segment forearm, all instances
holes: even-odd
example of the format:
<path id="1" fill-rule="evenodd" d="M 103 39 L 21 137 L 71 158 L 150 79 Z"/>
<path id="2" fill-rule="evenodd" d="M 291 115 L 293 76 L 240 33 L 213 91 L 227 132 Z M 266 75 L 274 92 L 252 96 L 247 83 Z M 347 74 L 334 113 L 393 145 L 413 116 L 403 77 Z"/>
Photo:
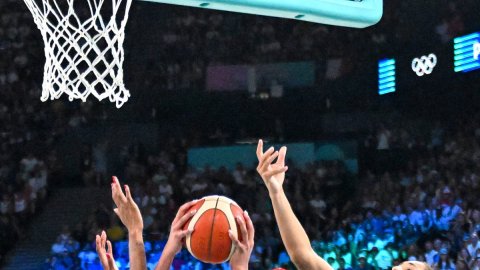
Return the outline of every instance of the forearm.
<path id="1" fill-rule="evenodd" d="M 296 217 L 284 192 L 282 191 L 275 194 L 270 194 L 276 220 L 280 231 L 281 237 L 289 255 L 294 263 L 299 269 L 326 270 L 332 269 L 330 265 L 320 257 L 316 255 L 311 246 L 310 241 L 305 231 L 297 217 Z"/>
<path id="2" fill-rule="evenodd" d="M 231 270 L 248 270 L 248 265 L 244 266 L 238 266 L 230 265 Z"/>
<path id="3" fill-rule="evenodd" d="M 161 255 L 161 257 L 155 268 L 155 270 L 169 270 L 173 262 L 174 258 L 176 254 L 168 248 L 168 243 Z"/>
<path id="4" fill-rule="evenodd" d="M 133 270 L 145 270 L 147 269 L 146 262 L 146 257 L 144 244 L 143 239 L 142 232 L 141 230 L 139 231 L 135 231 L 129 232 L 129 249 L 130 265 L 130 269 Z"/>
<path id="5" fill-rule="evenodd" d="M 270 195 L 275 215 L 276 220 L 280 231 L 281 237 L 286 248 L 288 252 L 291 256 L 299 251 L 307 250 L 311 249 L 310 241 L 305 231 L 299 221 L 295 215 L 287 198 L 284 192 L 278 192 L 280 193 Z"/>

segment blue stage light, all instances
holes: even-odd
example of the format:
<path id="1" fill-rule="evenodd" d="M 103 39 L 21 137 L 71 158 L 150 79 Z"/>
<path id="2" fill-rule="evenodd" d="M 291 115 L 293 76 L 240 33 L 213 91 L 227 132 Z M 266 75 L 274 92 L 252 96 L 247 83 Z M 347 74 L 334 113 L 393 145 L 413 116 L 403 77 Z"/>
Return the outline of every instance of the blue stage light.
<path id="1" fill-rule="evenodd" d="M 378 85 L 378 91 L 379 95 L 383 95 L 389 93 L 395 92 L 396 90 L 396 63 L 394 59 L 384 59 L 379 61 L 378 68 L 378 74 L 379 78 Z"/>
<path id="2" fill-rule="evenodd" d="M 454 72 L 468 72 L 473 70 L 480 69 L 480 32 L 476 32 L 465 36 L 454 38 Z"/>

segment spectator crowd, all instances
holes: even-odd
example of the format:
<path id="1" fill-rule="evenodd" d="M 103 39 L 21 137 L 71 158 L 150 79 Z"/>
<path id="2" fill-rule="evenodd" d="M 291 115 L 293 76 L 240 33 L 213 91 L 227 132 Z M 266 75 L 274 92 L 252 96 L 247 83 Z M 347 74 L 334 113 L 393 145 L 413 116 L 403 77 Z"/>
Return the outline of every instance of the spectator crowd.
<path id="1" fill-rule="evenodd" d="M 38 68 L 35 58 L 39 51 L 38 44 L 31 35 L 33 29 L 30 16 L 25 10 L 15 8 L 14 1 L 1 1 L 0 10 L 5 11 L 0 14 L 0 88 L 1 92 L 0 105 L 0 240 L 0 265 L 6 254 L 18 240 L 25 237 L 29 222 L 42 207 L 48 195 L 49 177 L 59 168 L 55 151 L 48 150 L 39 155 L 44 149 L 50 149 L 55 137 L 53 123 L 48 121 L 49 112 L 36 106 L 30 100 L 37 99 L 40 92 L 33 82 L 39 76 L 35 74 Z"/>
<path id="2" fill-rule="evenodd" d="M 367 171 L 360 177 L 350 174 L 341 161 L 319 162 L 302 167 L 290 164 L 285 188 L 295 210 L 312 241 L 312 248 L 336 269 L 387 269 L 405 260 L 426 261 L 435 270 L 478 269 L 480 256 L 478 234 L 480 230 L 480 207 L 477 198 L 480 182 L 480 125 L 472 120 L 455 126 L 435 124 L 425 137 L 412 131 L 411 136 L 420 138 L 426 144 L 400 143 L 395 139 L 398 134 L 381 124 L 375 138 L 366 137 L 365 142 L 373 143 L 375 152 L 391 151 L 393 156 L 398 149 L 410 150 L 412 154 L 404 167 L 390 171 Z M 164 144 L 160 153 L 153 155 L 141 150 L 141 145 L 131 146 L 126 156 L 124 178 L 131 183 L 134 198 L 141 209 L 144 218 L 146 245 L 149 267 L 154 268 L 168 235 L 169 225 L 178 207 L 186 201 L 211 194 L 221 194 L 231 197 L 250 212 L 257 231 L 255 248 L 251 258 L 251 269 L 271 269 L 276 266 L 291 267 L 291 263 L 281 243 L 266 189 L 254 170 L 240 163 L 231 172 L 225 168 L 192 168 L 185 164 L 186 141 L 172 139 Z M 128 256 L 126 252 L 125 231 L 108 207 L 102 206 L 94 211 L 87 221 L 77 225 L 70 236 L 76 251 L 64 255 L 75 265 L 82 265 L 83 270 L 98 265 L 93 244 L 94 235 L 105 228 L 109 238 L 114 241 L 115 253 L 121 269 L 128 269 Z M 223 269 L 201 264 L 184 251 L 175 260 L 174 269 Z M 60 260 L 58 256 L 50 258 L 50 265 Z M 385 142 L 382 133 L 390 134 Z"/>
<path id="3" fill-rule="evenodd" d="M 394 156 L 397 149 L 409 150 L 410 154 L 404 166 L 390 170 L 379 168 L 366 172 L 360 177 L 349 174 L 341 162 L 321 162 L 302 167 L 290 164 L 286 189 L 296 211 L 312 239 L 313 248 L 337 269 L 384 269 L 404 259 L 425 260 L 436 269 L 476 270 L 480 267 L 478 235 L 480 228 L 480 206 L 476 199 L 479 186 L 480 130 L 478 122 L 472 121 L 449 129 L 447 123 L 426 128 L 429 134 L 416 134 L 417 128 L 392 130 L 384 126 L 364 139 L 366 149 L 371 148 L 374 154 Z M 139 77 L 144 81 L 157 81 L 162 89 L 193 89 L 202 87 L 208 65 L 276 62 L 334 58 L 355 55 L 361 60 L 368 48 L 381 50 L 395 44 L 402 46 L 411 39 L 415 23 L 436 33 L 434 39 L 445 43 L 468 28 L 463 23 L 477 17 L 479 2 L 474 0 L 445 0 L 431 9 L 428 24 L 408 16 L 414 10 L 406 1 L 392 0 L 386 7 L 384 18 L 380 25 L 364 32 L 304 23 L 287 23 L 283 20 L 215 12 L 197 12 L 193 9 L 179 8 L 166 20 L 166 25 L 159 33 L 148 36 L 160 43 L 161 64 L 144 65 L 150 69 Z M 0 1 L 0 21 L 0 240 L 0 260 L 25 233 L 29 222 L 41 208 L 48 196 L 49 183 L 56 178 L 60 166 L 53 145 L 68 129 L 86 125 L 101 118 L 103 122 L 109 115 L 88 102 L 80 106 L 61 101 L 42 104 L 38 101 L 41 94 L 42 42 L 25 5 L 14 0 Z M 165 243 L 169 225 L 178 207 L 185 201 L 215 193 L 231 197 L 250 212 L 257 229 L 256 247 L 251 259 L 253 269 L 267 269 L 276 265 L 289 266 L 290 262 L 281 244 L 266 191 L 260 178 L 245 164 L 240 164 L 232 171 L 222 168 L 190 168 L 186 162 L 186 152 L 191 143 L 187 140 L 172 138 L 165 143 L 157 154 L 150 154 L 143 145 L 137 143 L 126 149 L 124 157 L 124 178 L 131 182 L 134 196 L 144 215 L 147 251 L 150 267 L 155 264 Z M 115 243 L 116 257 L 122 269 L 128 266 L 124 230 L 107 206 L 101 206 L 87 219 L 73 228 L 65 227 L 52 247 L 52 256 L 44 266 L 48 269 L 95 269 L 99 267 L 93 244 L 94 235 L 104 228 Z M 93 167 L 85 163 L 84 182 L 101 184 L 105 175 L 105 163 L 98 153 Z M 175 262 L 174 269 L 188 269 L 198 263 L 183 251 Z"/>

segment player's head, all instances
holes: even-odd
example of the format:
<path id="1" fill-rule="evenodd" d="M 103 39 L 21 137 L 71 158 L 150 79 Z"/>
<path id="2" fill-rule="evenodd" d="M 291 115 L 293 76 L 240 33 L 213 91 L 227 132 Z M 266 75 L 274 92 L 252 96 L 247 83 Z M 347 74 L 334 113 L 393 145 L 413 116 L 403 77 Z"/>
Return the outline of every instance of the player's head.
<path id="1" fill-rule="evenodd" d="M 396 266 L 392 267 L 392 270 L 432 270 L 432 269 L 428 264 L 424 262 L 414 261 L 406 261 Z"/>

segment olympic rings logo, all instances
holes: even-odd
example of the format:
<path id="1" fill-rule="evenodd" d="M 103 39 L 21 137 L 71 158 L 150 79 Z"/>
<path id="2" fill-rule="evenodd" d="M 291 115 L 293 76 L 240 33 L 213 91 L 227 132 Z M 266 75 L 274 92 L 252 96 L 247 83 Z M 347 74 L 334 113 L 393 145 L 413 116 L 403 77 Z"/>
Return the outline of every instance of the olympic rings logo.
<path id="1" fill-rule="evenodd" d="M 420 58 L 414 58 L 412 62 L 412 69 L 418 76 L 422 76 L 426 74 L 430 74 L 434 71 L 433 70 L 437 63 L 437 59 L 436 55 L 432 53 L 427 56 L 423 56 Z"/>

